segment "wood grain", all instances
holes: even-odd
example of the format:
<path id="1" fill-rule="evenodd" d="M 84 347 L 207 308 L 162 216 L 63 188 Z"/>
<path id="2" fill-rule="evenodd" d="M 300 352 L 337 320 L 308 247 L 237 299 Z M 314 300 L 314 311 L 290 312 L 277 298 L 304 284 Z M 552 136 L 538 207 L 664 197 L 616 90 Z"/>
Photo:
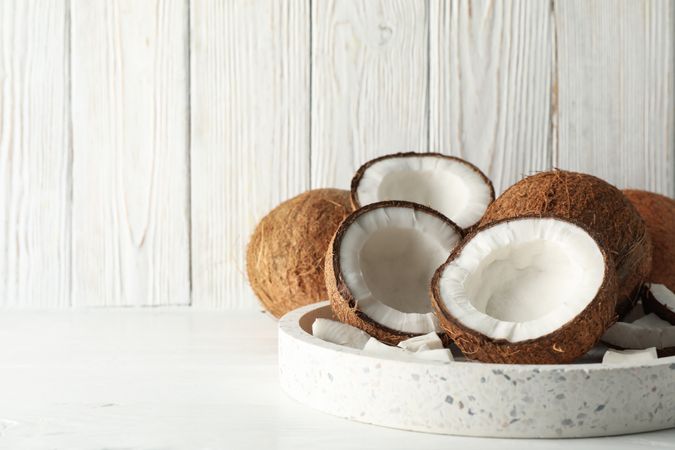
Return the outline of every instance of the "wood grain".
<path id="1" fill-rule="evenodd" d="M 188 304 L 190 297 L 189 271 L 188 156 L 187 4 L 180 0 L 161 0 L 154 2 L 86 0 L 72 0 L 72 94 L 74 147 L 73 186 L 73 304 L 78 305 L 135 305 Z"/>
<path id="2" fill-rule="evenodd" d="M 396 0 L 332 0 L 312 2 L 312 186 L 347 188 L 357 167 L 373 157 L 398 151 L 427 151 L 427 122 L 428 35 L 426 2 Z"/>
<path id="3" fill-rule="evenodd" d="M 628 1 L 623 2 L 603 1 L 555 1 L 559 113 L 557 128 L 558 141 L 556 166 L 593 173 L 621 187 L 643 188 L 671 195 L 675 193 L 674 175 L 675 141 L 673 118 L 675 107 L 673 68 L 674 4 L 666 0 Z"/>
<path id="4" fill-rule="evenodd" d="M 525 174 L 555 166 L 593 173 L 619 186 L 642 188 L 675 196 L 675 3 L 665 0 L 556 0 L 548 1 L 418 0 L 231 0 L 223 3 L 204 0 L 0 0 L 0 306 L 92 306 L 190 304 L 206 308 L 258 308 L 245 276 L 244 249 L 256 222 L 278 203 L 311 187 L 347 187 L 355 169 L 374 156 L 401 150 L 438 151 L 467 158 L 488 173 L 499 192 Z"/>
<path id="5" fill-rule="evenodd" d="M 548 2 L 533 0 L 513 2 L 431 0 L 430 5 L 430 149 L 463 157 L 477 165 L 491 178 L 498 193 L 526 174 L 551 167 L 550 139 L 552 51 L 552 21 Z"/>
<path id="6" fill-rule="evenodd" d="M 257 221 L 278 203 L 309 188 L 309 2 L 292 0 L 269 2 L 263 0 L 218 2 L 192 0 L 191 8 L 192 200 L 192 249 L 193 305 L 201 307 L 252 308 L 257 304 L 246 282 L 244 258 L 246 243 Z"/>
<path id="7" fill-rule="evenodd" d="M 0 1 L 0 306 L 48 307 L 67 306 L 70 302 L 70 260 L 71 232 L 70 199 L 70 132 L 68 18 L 66 0 L 43 1 Z"/>

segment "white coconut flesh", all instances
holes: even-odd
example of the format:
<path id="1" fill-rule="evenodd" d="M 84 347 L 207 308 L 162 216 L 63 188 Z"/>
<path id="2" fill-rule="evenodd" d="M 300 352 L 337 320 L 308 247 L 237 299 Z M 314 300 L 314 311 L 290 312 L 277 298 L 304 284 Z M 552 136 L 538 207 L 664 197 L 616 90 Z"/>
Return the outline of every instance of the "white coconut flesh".
<path id="1" fill-rule="evenodd" d="M 345 231 L 340 243 L 339 254 L 340 271 L 346 286 L 356 302 L 358 309 L 375 322 L 391 329 L 407 333 L 423 334 L 440 331 L 437 319 L 433 313 L 428 293 L 430 282 L 436 268 L 442 264 L 460 239 L 459 233 L 447 222 L 435 215 L 412 207 L 387 206 L 370 210 L 357 217 Z"/>
<path id="2" fill-rule="evenodd" d="M 647 349 L 633 350 L 615 350 L 611 349 L 607 350 L 603 356 L 602 363 L 614 365 L 617 364 L 626 364 L 647 363 L 658 359 L 656 348 L 652 347 Z"/>
<path id="3" fill-rule="evenodd" d="M 664 320 L 652 313 L 645 315 L 641 304 L 638 304 L 626 317 L 623 322 L 618 322 L 608 329 L 602 337 L 602 341 L 613 346 L 626 349 L 644 349 L 652 347 L 659 349 L 675 347 L 675 326 Z"/>
<path id="4" fill-rule="evenodd" d="M 440 212 L 462 228 L 467 228 L 480 220 L 492 199 L 492 190 L 483 177 L 473 168 L 462 161 L 436 156 L 402 156 L 388 158 L 375 162 L 365 170 L 356 189 L 359 202 L 361 206 L 387 200 L 405 200 L 428 206 Z"/>
<path id="5" fill-rule="evenodd" d="M 364 353 L 369 355 L 378 356 L 404 361 L 426 360 L 435 361 L 449 362 L 454 360 L 451 350 L 442 348 L 427 350 L 422 350 L 414 352 L 400 347 L 389 346 L 381 342 L 374 338 L 368 340 L 363 349 Z"/>
<path id="6" fill-rule="evenodd" d="M 538 338 L 557 330 L 580 314 L 596 296 L 604 280 L 605 260 L 598 245 L 589 234 L 579 227 L 568 222 L 550 218 L 531 218 L 503 222 L 482 230 L 466 243 L 459 255 L 446 266 L 440 276 L 438 288 L 443 306 L 458 321 L 466 327 L 492 339 L 503 339 L 514 343 Z"/>
<path id="7" fill-rule="evenodd" d="M 450 350 L 443 348 L 441 340 L 435 332 L 401 341 L 398 347 L 389 346 L 372 337 L 363 331 L 344 323 L 324 318 L 316 318 L 312 325 L 312 336 L 327 342 L 360 350 L 369 355 L 383 356 L 401 360 L 412 360 L 416 359 L 442 361 L 453 361 L 453 356 Z"/>
<path id="8" fill-rule="evenodd" d="M 675 293 L 669 290 L 665 285 L 661 284 L 653 284 L 650 286 L 650 290 L 655 300 L 669 310 L 675 313 Z"/>
<path id="9" fill-rule="evenodd" d="M 363 349 L 365 345 L 371 337 L 365 332 L 355 327 L 333 320 L 321 318 L 316 318 L 312 325 L 312 335 L 325 341 L 340 345 L 358 349 Z"/>
<path id="10" fill-rule="evenodd" d="M 406 350 L 413 352 L 418 352 L 443 349 L 443 344 L 437 333 L 433 332 L 427 334 L 413 337 L 402 341 L 398 343 L 398 346 Z"/>

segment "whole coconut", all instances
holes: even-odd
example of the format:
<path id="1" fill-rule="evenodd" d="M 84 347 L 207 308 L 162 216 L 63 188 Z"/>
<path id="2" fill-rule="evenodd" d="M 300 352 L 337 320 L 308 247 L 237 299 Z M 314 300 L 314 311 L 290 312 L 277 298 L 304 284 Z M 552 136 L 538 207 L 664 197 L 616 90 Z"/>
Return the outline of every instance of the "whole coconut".
<path id="1" fill-rule="evenodd" d="M 268 311 L 277 318 L 291 310 L 308 304 L 327 299 L 327 293 L 324 280 L 324 258 L 329 244 L 340 223 L 351 211 L 349 191 L 334 189 L 316 189 L 304 193 L 282 203 L 265 216 L 256 227 L 247 248 L 247 271 L 249 282 L 254 292 Z"/>
<path id="2" fill-rule="evenodd" d="M 640 190 L 624 190 L 623 192 L 640 214 L 645 223 L 652 242 L 652 269 L 647 281 L 654 283 L 666 285 L 671 291 L 675 291 L 675 200 L 659 194 Z"/>
<path id="3" fill-rule="evenodd" d="M 628 312 L 637 300 L 641 284 L 646 280 L 651 270 L 652 248 L 645 224 L 635 208 L 620 190 L 601 179 L 587 174 L 558 170 L 553 170 L 536 174 L 525 178 L 509 188 L 489 206 L 482 220 L 481 225 L 504 219 L 532 215 L 560 217 L 579 224 L 591 232 L 605 250 L 611 255 L 616 267 L 618 278 L 618 286 L 617 312 L 621 317 Z"/>

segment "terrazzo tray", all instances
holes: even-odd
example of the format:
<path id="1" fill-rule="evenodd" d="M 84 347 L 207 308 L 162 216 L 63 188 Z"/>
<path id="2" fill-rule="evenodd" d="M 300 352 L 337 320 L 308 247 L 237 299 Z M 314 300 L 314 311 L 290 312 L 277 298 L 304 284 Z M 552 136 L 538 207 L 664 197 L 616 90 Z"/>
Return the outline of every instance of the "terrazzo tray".
<path id="1" fill-rule="evenodd" d="M 316 317 L 333 318 L 328 303 L 323 302 L 292 311 L 282 318 L 279 325 L 279 361 L 281 386 L 292 398 L 313 408 L 352 420 L 401 429 L 444 434 L 501 437 L 584 437 L 626 434 L 675 427 L 675 357 L 662 358 L 652 363 L 636 365 L 603 365 L 599 363 L 604 349 L 594 349 L 580 364 L 560 365 L 501 365 L 463 361 L 460 357 L 456 362 L 402 361 L 365 355 L 361 351 L 329 343 L 311 336 L 311 325 Z"/>

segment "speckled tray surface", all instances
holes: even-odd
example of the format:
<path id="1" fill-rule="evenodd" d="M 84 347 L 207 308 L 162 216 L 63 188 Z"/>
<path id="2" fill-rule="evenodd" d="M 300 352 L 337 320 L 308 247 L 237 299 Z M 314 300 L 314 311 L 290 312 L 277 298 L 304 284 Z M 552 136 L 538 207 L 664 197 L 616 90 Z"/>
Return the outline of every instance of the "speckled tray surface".
<path id="1" fill-rule="evenodd" d="M 403 361 L 369 356 L 357 350 L 329 343 L 311 336 L 311 325 L 316 317 L 333 318 L 328 303 L 323 302 L 292 311 L 282 318 L 279 325 L 279 360 L 281 385 L 290 396 L 313 408 L 348 419 L 395 428 L 442 434 L 505 437 L 584 437 L 626 434 L 675 427 L 675 357 L 662 358 L 652 363 L 637 365 L 603 365 L 599 363 L 604 349 L 596 349 L 576 365 L 514 365 L 486 364 L 459 360 L 451 363 L 432 361 Z"/>

